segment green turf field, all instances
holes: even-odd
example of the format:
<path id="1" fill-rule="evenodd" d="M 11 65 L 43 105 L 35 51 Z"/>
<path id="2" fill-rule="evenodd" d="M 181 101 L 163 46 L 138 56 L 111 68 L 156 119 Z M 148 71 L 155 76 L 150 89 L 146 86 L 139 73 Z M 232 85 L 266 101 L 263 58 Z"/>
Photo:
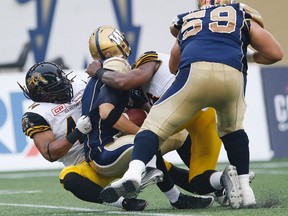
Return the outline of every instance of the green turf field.
<path id="1" fill-rule="evenodd" d="M 139 215 L 148 216 L 152 215 L 161 216 L 184 215 L 201 216 L 219 215 L 224 216 L 251 216 L 264 216 L 268 215 L 279 216 L 284 216 L 288 215 L 288 160 L 265 162 L 252 162 L 251 169 L 257 174 L 252 184 L 258 204 L 256 208 L 252 209 L 242 209 L 234 210 L 229 207 L 222 207 L 216 203 L 211 207 L 207 209 L 191 210 L 177 210 L 172 208 L 167 200 L 157 187 L 153 185 L 147 188 L 138 197 L 148 200 L 149 204 L 143 212 L 126 212 L 114 207 L 90 203 L 79 200 L 60 186 L 58 182 L 58 176 L 59 170 L 16 172 L 6 172 L 0 173 L 0 215 L 6 216 L 29 215 L 46 216 L 87 215 Z M 218 169 L 222 171 L 224 164 L 219 164 Z"/>

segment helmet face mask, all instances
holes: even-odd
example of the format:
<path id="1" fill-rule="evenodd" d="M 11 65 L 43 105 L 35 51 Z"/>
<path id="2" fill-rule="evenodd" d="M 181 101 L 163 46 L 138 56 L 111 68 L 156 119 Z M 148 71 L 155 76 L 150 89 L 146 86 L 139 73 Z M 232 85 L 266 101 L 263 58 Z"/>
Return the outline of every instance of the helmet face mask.
<path id="1" fill-rule="evenodd" d="M 29 99 L 33 100 L 35 102 L 39 102 L 62 103 L 66 103 L 70 102 L 73 96 L 73 90 L 71 82 L 66 76 L 60 67 L 55 64 L 51 62 L 43 62 L 36 64 L 30 68 L 26 75 L 26 86 L 21 86 L 18 82 L 18 84 L 23 91 L 25 96 Z"/>
<path id="2" fill-rule="evenodd" d="M 230 4 L 236 2 L 233 0 L 198 0 L 198 4 L 199 8 L 200 8 L 204 6 L 220 5 L 226 4 Z"/>
<path id="3" fill-rule="evenodd" d="M 89 50 L 91 55 L 93 59 L 97 60 L 99 59 L 104 60 L 109 57 L 116 57 L 127 58 L 131 53 L 131 48 L 124 34 L 117 29 L 111 26 L 102 26 L 98 28 L 92 33 L 92 34 L 89 39 Z"/>

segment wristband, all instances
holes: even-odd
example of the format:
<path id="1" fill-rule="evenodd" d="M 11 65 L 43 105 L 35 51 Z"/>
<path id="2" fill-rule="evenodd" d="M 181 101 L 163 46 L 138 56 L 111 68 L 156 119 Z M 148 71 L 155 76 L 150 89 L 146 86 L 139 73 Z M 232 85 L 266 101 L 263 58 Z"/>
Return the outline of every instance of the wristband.
<path id="1" fill-rule="evenodd" d="M 100 69 L 96 70 L 96 75 L 99 80 L 102 80 L 102 78 L 104 74 L 106 71 L 104 68 L 98 68 Z"/>
<path id="2" fill-rule="evenodd" d="M 76 128 L 72 131 L 74 132 L 69 133 L 66 137 L 67 141 L 72 145 L 83 135 L 79 130 L 79 129 Z"/>

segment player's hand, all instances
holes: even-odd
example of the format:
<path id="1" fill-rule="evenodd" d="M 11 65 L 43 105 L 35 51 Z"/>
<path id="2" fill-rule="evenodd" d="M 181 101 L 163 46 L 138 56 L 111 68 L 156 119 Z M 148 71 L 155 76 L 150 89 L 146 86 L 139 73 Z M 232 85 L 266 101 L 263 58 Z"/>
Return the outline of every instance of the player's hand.
<path id="1" fill-rule="evenodd" d="M 91 132 L 92 128 L 92 126 L 89 116 L 82 116 L 77 120 L 76 127 L 82 134 L 89 134 L 87 133 Z"/>
<path id="2" fill-rule="evenodd" d="M 102 67 L 102 65 L 100 61 L 96 60 L 91 63 L 89 65 L 86 70 L 86 72 L 89 76 L 94 77 L 96 77 L 96 71 Z"/>

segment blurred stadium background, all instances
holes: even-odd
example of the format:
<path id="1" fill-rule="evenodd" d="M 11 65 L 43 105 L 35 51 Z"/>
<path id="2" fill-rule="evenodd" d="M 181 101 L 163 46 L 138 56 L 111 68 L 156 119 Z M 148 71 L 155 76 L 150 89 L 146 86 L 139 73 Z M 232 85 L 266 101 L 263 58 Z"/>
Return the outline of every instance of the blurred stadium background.
<path id="1" fill-rule="evenodd" d="M 24 108 L 31 103 L 24 97 L 16 82 L 24 83 L 24 77 L 27 70 L 36 62 L 47 60 L 56 62 L 64 68 L 75 73 L 79 76 L 85 78 L 85 68 L 91 60 L 88 48 L 88 39 L 93 30 L 102 25 L 112 25 L 121 29 L 126 35 L 132 47 L 132 56 L 128 59 L 131 63 L 142 53 L 149 50 L 155 50 L 160 52 L 169 53 L 174 40 L 169 31 L 169 26 L 172 20 L 176 15 L 185 11 L 196 9 L 196 0 L 169 1 L 159 0 L 153 2 L 141 0 L 88 0 L 84 1 L 71 0 L 67 1 L 47 0 L 1 0 L 0 5 L 1 14 L 0 25 L 2 29 L 1 33 L 0 72 L 0 164 L 6 164 L 0 167 L 0 171 L 35 169 L 52 168 L 59 168 L 60 164 L 47 162 L 40 156 L 30 139 L 24 136 L 21 129 L 21 118 Z M 255 8 L 262 14 L 266 28 L 273 33 L 280 42 L 284 50 L 284 59 L 275 65 L 267 66 L 253 64 L 249 65 L 247 93 L 247 101 L 248 105 L 245 123 L 246 129 L 250 137 L 251 161 L 265 161 L 275 158 L 288 158 L 288 76 L 287 69 L 288 59 L 286 54 L 288 50 L 287 35 L 287 28 L 279 24 L 286 20 L 284 9 L 288 4 L 287 0 L 279 0 L 275 2 L 259 0 L 242 1 Z M 174 162 L 179 162 L 179 158 L 173 152 L 165 156 Z M 222 150 L 218 161 L 226 161 L 226 153 Z"/>
<path id="2" fill-rule="evenodd" d="M 62 165 L 56 162 L 52 163 L 45 161 L 36 149 L 31 140 L 23 135 L 21 127 L 21 118 L 25 108 L 31 104 L 23 95 L 16 82 L 24 83 L 25 72 L 35 63 L 46 60 L 53 61 L 82 78 L 86 78 L 84 72 L 91 59 L 88 48 L 88 39 L 93 30 L 102 25 L 113 25 L 125 33 L 132 47 L 132 55 L 129 59 L 131 64 L 141 53 L 150 50 L 154 50 L 165 53 L 169 53 L 174 40 L 169 31 L 169 26 L 173 18 L 178 14 L 196 8 L 196 0 L 157 0 L 153 1 L 137 0 L 87 0 L 83 1 L 75 0 L 0 0 L 0 24 L 1 28 L 0 41 L 0 183 L 0 215 L 68 215 L 72 211 L 71 215 L 79 215 L 83 213 L 109 215 L 108 207 L 93 211 L 94 205 L 81 202 L 70 194 L 64 192 L 58 184 L 57 176 Z M 284 51 L 284 57 L 282 61 L 272 66 L 250 64 L 248 73 L 247 100 L 248 105 L 245 124 L 250 140 L 252 167 L 260 180 L 255 187 L 256 194 L 259 198 L 265 209 L 285 203 L 280 210 L 273 210 L 273 215 L 284 215 L 287 210 L 287 202 L 288 118 L 288 58 L 287 27 L 283 24 L 287 19 L 286 9 L 288 5 L 288 0 L 269 1 L 265 0 L 243 0 L 242 2 L 258 10 L 264 19 L 265 28 L 271 32 L 280 42 Z M 170 208 L 169 204 L 158 201 L 152 204 L 144 215 L 176 215 L 173 213 L 164 211 L 160 208 Z M 212 209 L 201 213 L 197 210 L 195 215 L 236 215 L 230 211 L 218 213 Z M 254 210 L 248 213 L 244 210 L 238 211 L 237 215 L 265 215 L 272 214 Z M 167 154 L 165 158 L 175 163 L 182 163 L 174 152 Z M 219 159 L 221 169 L 227 161 L 226 152 L 222 149 Z M 147 192 L 143 194 L 144 198 L 149 197 Z M 155 197 L 160 200 L 161 196 L 157 193 Z M 120 214 L 115 210 L 111 215 Z M 176 212 L 181 215 L 190 213 Z"/>
<path id="3" fill-rule="evenodd" d="M 0 0 L 0 24 L 1 28 L 0 41 L 0 162 L 0 172 L 6 175 L 6 172 L 51 169 L 56 171 L 63 166 L 57 162 L 53 163 L 46 162 L 36 149 L 31 140 L 23 135 L 21 127 L 21 118 L 25 107 L 31 104 L 23 95 L 16 82 L 24 83 L 25 72 L 35 63 L 46 60 L 53 61 L 82 78 L 86 78 L 84 72 L 91 59 L 88 48 L 88 39 L 93 30 L 102 25 L 113 25 L 125 33 L 132 47 L 132 55 L 129 59 L 131 64 L 141 53 L 150 50 L 154 50 L 168 54 L 175 40 L 169 32 L 169 26 L 172 20 L 177 14 L 191 10 L 196 9 L 196 0 L 157 0 L 153 1 L 137 0 L 87 0 L 83 1 L 75 0 Z M 284 57 L 282 61 L 272 66 L 250 64 L 248 73 L 247 100 L 248 105 L 245 123 L 246 130 L 250 138 L 251 160 L 255 162 L 288 159 L 288 58 L 287 27 L 283 24 L 287 19 L 286 9 L 288 5 L 288 0 L 269 1 L 265 0 L 243 0 L 242 2 L 258 10 L 264 19 L 265 28 L 271 32 L 280 42 L 284 51 Z M 182 163 L 174 152 L 167 154 L 165 158 L 175 163 Z M 223 148 L 218 160 L 222 163 L 227 162 L 226 154 Z"/>

